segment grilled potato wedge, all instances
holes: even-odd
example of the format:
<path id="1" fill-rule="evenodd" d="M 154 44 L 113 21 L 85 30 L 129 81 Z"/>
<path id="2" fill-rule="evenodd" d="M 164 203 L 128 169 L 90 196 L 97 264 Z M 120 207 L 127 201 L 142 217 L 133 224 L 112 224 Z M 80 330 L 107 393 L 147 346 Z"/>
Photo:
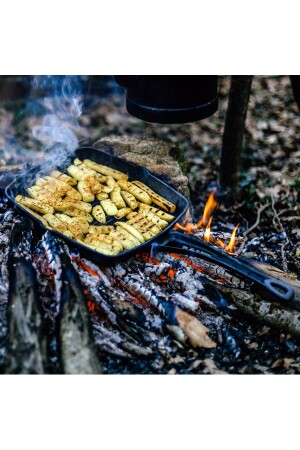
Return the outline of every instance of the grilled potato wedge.
<path id="1" fill-rule="evenodd" d="M 67 224 L 61 221 L 56 217 L 52 214 L 50 214 L 48 213 L 43 216 L 46 221 L 48 222 L 52 229 L 56 230 L 62 233 L 64 233 L 67 229 L 68 228 Z"/>
<path id="2" fill-rule="evenodd" d="M 149 205 L 143 204 L 145 203 L 140 203 L 139 206 L 139 212 L 147 210 L 152 212 L 153 213 L 157 216 L 166 221 L 169 222 L 173 221 L 175 217 L 174 216 Z"/>
<path id="3" fill-rule="evenodd" d="M 123 179 L 122 179 L 118 181 L 118 183 L 121 189 L 132 194 L 135 197 L 142 202 L 150 205 L 151 203 L 151 199 L 150 195 L 139 187 Z"/>
<path id="4" fill-rule="evenodd" d="M 108 176 L 112 176 L 113 178 L 117 180 L 124 179 L 128 179 L 128 176 L 124 173 L 116 170 L 104 165 L 99 164 L 88 159 L 85 159 L 83 162 L 86 166 L 100 173 Z"/>
<path id="5" fill-rule="evenodd" d="M 95 195 L 93 194 L 89 185 L 86 181 L 79 181 L 77 186 L 78 188 L 78 190 L 82 196 L 83 201 L 89 203 L 94 201 L 95 199 Z"/>
<path id="6" fill-rule="evenodd" d="M 125 222 L 117 222 L 114 224 L 119 226 L 131 234 L 137 239 L 138 239 L 140 243 L 144 243 L 145 241 L 143 237 L 139 231 L 138 231 L 133 227 L 127 223 Z"/>
<path id="7" fill-rule="evenodd" d="M 98 243 L 97 241 L 96 245 L 89 244 L 79 239 L 76 239 L 76 241 L 83 245 L 92 249 L 102 254 L 104 254 L 108 256 L 114 256 L 117 254 L 113 251 L 112 246 L 104 243 Z"/>
<path id="8" fill-rule="evenodd" d="M 102 234 L 108 234 L 115 229 L 114 226 L 110 225 L 97 226 L 91 225 L 90 224 L 88 231 L 91 234 L 97 234 L 95 235 Z"/>
<path id="9" fill-rule="evenodd" d="M 155 192 L 143 183 L 139 181 L 134 181 L 131 183 L 135 185 L 147 193 L 148 193 L 151 198 L 153 203 L 158 204 L 161 208 L 162 206 L 160 205 L 164 205 L 163 209 L 171 212 L 175 212 L 176 206 Z M 146 203 L 148 202 L 144 202 L 142 203 Z"/>
<path id="10" fill-rule="evenodd" d="M 49 176 L 46 176 L 45 178 L 49 184 L 53 186 L 53 185 L 59 189 L 60 188 L 65 190 L 66 197 L 67 196 L 69 196 L 77 200 L 81 200 L 82 199 L 80 193 L 75 189 L 71 186 L 63 181 L 53 178 Z"/>
<path id="11" fill-rule="evenodd" d="M 139 214 L 145 217 L 150 221 L 157 225 L 158 225 L 163 229 L 167 227 L 168 226 L 168 222 L 167 221 L 160 218 L 155 214 L 148 210 L 142 210 Z"/>
<path id="12" fill-rule="evenodd" d="M 64 214 L 68 216 L 78 218 L 78 217 L 83 218 L 89 223 L 91 223 L 93 222 L 93 218 L 89 213 L 85 213 L 85 212 L 73 207 L 71 207 L 66 210 L 64 210 Z"/>
<path id="13" fill-rule="evenodd" d="M 58 213 L 54 215 L 63 222 L 67 223 L 67 225 L 75 225 L 76 227 L 80 227 L 82 233 L 88 233 L 90 224 L 82 217 L 70 217 L 64 214 L 60 214 Z"/>
<path id="14" fill-rule="evenodd" d="M 108 216 L 113 216 L 117 214 L 118 212 L 118 210 L 116 206 L 110 199 L 108 199 L 100 201 L 100 203 L 103 209 Z"/>
<path id="15" fill-rule="evenodd" d="M 136 209 L 138 207 L 138 203 L 136 199 L 133 195 L 128 192 L 121 190 L 121 196 L 122 196 L 124 200 L 127 204 L 132 210 Z"/>
<path id="16" fill-rule="evenodd" d="M 73 200 L 70 198 L 64 198 L 66 199 L 54 201 L 52 204 L 55 210 L 59 211 L 63 211 L 71 207 L 74 207 L 78 209 L 87 213 L 90 213 L 92 209 L 92 205 L 83 201 Z"/>
<path id="17" fill-rule="evenodd" d="M 31 198 L 20 195 L 17 195 L 15 198 L 16 202 L 20 204 L 21 206 L 25 206 L 33 210 L 43 214 L 49 214 L 47 213 L 53 214 L 55 209 L 51 206 L 43 204 L 40 200 L 31 199 Z"/>
<path id="18" fill-rule="evenodd" d="M 114 217 L 119 220 L 123 218 L 132 212 L 133 211 L 129 208 L 125 208 L 127 207 L 119 209 L 117 214 Z"/>
<path id="19" fill-rule="evenodd" d="M 106 216 L 104 211 L 101 205 L 95 205 L 97 206 L 93 207 L 92 212 L 93 217 L 99 222 L 105 224 L 106 222 Z"/>
<path id="20" fill-rule="evenodd" d="M 96 196 L 97 200 L 101 201 L 102 200 L 108 199 L 108 194 L 104 192 L 100 193 L 99 192 Z"/>
<path id="21" fill-rule="evenodd" d="M 107 244 L 112 246 L 112 250 L 117 254 L 123 251 L 123 247 L 121 243 L 116 239 L 111 236 L 105 235 L 104 234 L 95 236 L 95 235 L 88 234 L 84 240 L 84 242 L 89 243 L 93 245 L 101 243 Z"/>
<path id="22" fill-rule="evenodd" d="M 56 170 L 50 173 L 50 176 L 53 178 L 55 178 L 61 181 L 63 181 L 70 185 L 71 186 L 76 186 L 77 182 L 76 179 L 73 178 Z"/>
<path id="23" fill-rule="evenodd" d="M 110 235 L 113 238 L 117 240 L 121 243 L 122 247 L 127 250 L 131 249 L 135 247 L 141 243 L 138 240 L 132 239 L 134 237 L 128 233 L 129 236 L 127 236 L 123 233 L 119 231 L 118 230 L 119 227 L 117 227 L 117 230 L 111 232 Z M 124 230 L 120 229 L 123 231 L 126 231 Z"/>
<path id="24" fill-rule="evenodd" d="M 116 187 L 111 191 L 110 196 L 111 201 L 115 204 L 118 209 L 126 208 L 126 204 L 123 199 L 120 192 L 120 188 L 118 187 Z"/>

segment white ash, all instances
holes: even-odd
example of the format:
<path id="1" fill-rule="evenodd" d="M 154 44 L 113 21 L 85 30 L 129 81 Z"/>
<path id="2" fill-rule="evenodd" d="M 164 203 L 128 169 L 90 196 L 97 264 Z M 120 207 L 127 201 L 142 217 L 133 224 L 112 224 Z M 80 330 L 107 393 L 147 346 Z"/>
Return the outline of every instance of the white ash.
<path id="1" fill-rule="evenodd" d="M 95 272 L 96 272 L 103 281 L 104 285 L 107 287 L 111 287 L 111 284 L 109 280 L 102 270 L 101 272 L 99 267 L 97 265 L 90 261 L 84 258 L 82 258 L 82 261 Z"/>

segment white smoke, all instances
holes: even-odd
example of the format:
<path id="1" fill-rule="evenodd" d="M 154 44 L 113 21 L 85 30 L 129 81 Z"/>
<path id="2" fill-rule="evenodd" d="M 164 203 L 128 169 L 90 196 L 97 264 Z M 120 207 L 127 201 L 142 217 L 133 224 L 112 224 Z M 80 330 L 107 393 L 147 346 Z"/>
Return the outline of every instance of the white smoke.
<path id="1" fill-rule="evenodd" d="M 39 125 L 34 126 L 32 131 L 35 138 L 42 143 L 46 151 L 51 149 L 55 146 L 65 150 L 68 154 L 78 147 L 78 138 L 75 132 L 79 130 L 78 118 L 82 113 L 82 92 L 79 77 L 73 76 L 36 76 L 34 79 L 33 88 L 45 94 L 41 101 L 41 104 L 46 112 Z"/>

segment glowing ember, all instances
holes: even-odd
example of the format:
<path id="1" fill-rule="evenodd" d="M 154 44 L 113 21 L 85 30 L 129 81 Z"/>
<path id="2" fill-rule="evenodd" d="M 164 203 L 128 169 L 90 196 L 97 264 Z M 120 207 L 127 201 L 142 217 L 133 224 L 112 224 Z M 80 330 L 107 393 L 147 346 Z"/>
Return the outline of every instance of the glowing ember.
<path id="1" fill-rule="evenodd" d="M 239 226 L 239 223 L 234 229 L 231 235 L 231 237 L 229 243 L 226 247 L 225 250 L 230 253 L 233 253 L 235 245 L 236 237 L 236 233 Z"/>

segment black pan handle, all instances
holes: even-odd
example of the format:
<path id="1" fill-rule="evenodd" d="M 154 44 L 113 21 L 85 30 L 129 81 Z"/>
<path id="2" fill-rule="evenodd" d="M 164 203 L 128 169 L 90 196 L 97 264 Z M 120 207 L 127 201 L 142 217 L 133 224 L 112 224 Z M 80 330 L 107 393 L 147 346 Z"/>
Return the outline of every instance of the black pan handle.
<path id="1" fill-rule="evenodd" d="M 289 301 L 293 300 L 294 296 L 294 290 L 289 286 L 277 280 L 269 278 L 266 278 L 263 283 L 268 291 L 272 293 L 277 297 L 279 298 L 279 297 L 284 301 Z"/>
<path id="2" fill-rule="evenodd" d="M 208 261 L 219 265 L 237 274 L 239 274 L 251 281 L 258 291 L 262 291 L 274 300 L 282 303 L 288 306 L 292 306 L 296 309 L 300 311 L 300 301 L 293 301 L 295 294 L 294 290 L 289 286 L 272 278 L 270 278 L 265 274 L 257 269 L 252 267 L 248 263 L 228 254 L 221 250 L 215 248 L 209 244 L 201 241 L 195 237 L 186 235 L 180 232 L 175 231 L 171 231 L 167 240 L 161 245 L 156 247 L 153 251 L 165 251 L 164 248 L 168 248 L 171 251 L 175 252 L 181 250 L 180 253 L 184 253 L 204 259 Z M 196 251 L 186 250 L 182 251 L 180 247 L 185 245 L 195 250 Z"/>

